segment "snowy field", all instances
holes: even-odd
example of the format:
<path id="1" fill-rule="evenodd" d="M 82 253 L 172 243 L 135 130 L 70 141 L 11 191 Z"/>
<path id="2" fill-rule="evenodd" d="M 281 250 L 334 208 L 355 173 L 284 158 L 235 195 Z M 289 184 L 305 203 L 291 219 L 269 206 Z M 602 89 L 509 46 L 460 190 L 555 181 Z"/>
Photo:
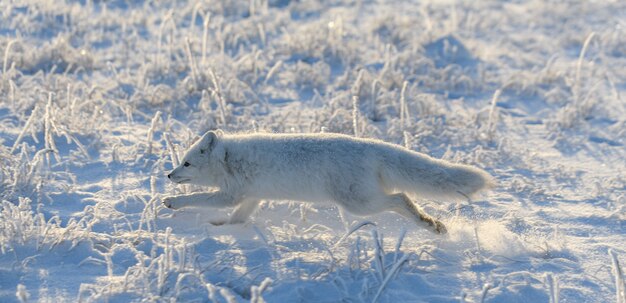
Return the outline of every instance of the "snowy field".
<path id="1" fill-rule="evenodd" d="M 285 0 L 165 1 L 95 0 L 73 1 L 0 1 L 0 302 L 87 302 L 263 302 L 626 302 L 624 275 L 626 259 L 626 1 L 375 1 L 361 0 L 295 1 Z M 169 210 L 161 205 L 163 196 L 208 189 L 174 185 L 164 177 L 195 137 L 213 128 L 231 132 L 335 132 L 385 140 L 435 157 L 483 168 L 495 177 L 498 187 L 472 202 L 420 201 L 423 207 L 448 225 L 449 235 L 437 236 L 390 212 L 364 218 L 341 213 L 332 205 L 309 205 L 291 201 L 265 201 L 247 224 L 214 226 L 208 222 L 228 217 L 230 210 L 202 209 Z"/>

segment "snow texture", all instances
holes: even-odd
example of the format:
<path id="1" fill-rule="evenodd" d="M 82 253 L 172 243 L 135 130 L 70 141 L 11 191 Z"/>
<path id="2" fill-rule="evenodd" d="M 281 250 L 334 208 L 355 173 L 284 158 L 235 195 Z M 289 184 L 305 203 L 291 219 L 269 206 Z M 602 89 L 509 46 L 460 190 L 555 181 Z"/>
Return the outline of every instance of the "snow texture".
<path id="1" fill-rule="evenodd" d="M 626 7 L 625 1 L 391 1 L 346 0 L 302 1 L 279 0 L 217 1 L 0 1 L 0 302 L 126 302 L 130 301 L 229 302 L 626 302 L 624 267 L 626 260 Z M 471 202 L 419 201 L 423 207 L 448 225 L 449 235 L 437 236 L 390 212 L 361 219 L 344 213 L 331 205 L 313 206 L 292 201 L 266 201 L 247 224 L 214 226 L 209 222 L 226 218 L 230 210 L 200 209 L 168 210 L 160 204 L 163 196 L 209 189 L 171 184 L 165 176 L 197 136 L 212 128 L 232 132 L 335 132 L 385 140 L 439 158 L 483 168 L 495 177 L 497 188 Z"/>

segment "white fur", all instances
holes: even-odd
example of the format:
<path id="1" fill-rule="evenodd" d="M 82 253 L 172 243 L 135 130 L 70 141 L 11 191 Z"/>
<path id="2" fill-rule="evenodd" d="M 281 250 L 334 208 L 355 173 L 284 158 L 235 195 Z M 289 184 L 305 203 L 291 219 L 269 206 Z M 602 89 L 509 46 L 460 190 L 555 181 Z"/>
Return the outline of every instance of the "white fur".
<path id="1" fill-rule="evenodd" d="M 426 214 L 407 197 L 405 191 L 427 199 L 464 199 L 492 185 L 490 174 L 476 168 L 435 159 L 423 154 L 377 140 L 355 138 L 336 134 L 227 134 L 208 132 L 189 149 L 178 166 L 167 176 L 175 183 L 218 187 L 219 191 L 169 197 L 163 200 L 167 207 L 176 209 L 187 206 L 237 207 L 229 223 L 242 223 L 253 212 L 261 199 L 319 202 L 333 201 L 350 213 L 358 215 L 368 215 L 387 210 L 395 211 L 439 233 L 446 232 L 444 225 Z"/>

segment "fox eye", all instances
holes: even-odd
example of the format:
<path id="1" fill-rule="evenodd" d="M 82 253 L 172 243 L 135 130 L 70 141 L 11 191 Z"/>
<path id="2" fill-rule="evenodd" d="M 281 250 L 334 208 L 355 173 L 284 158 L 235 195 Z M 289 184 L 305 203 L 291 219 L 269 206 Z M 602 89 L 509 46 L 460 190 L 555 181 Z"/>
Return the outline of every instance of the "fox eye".
<path id="1" fill-rule="evenodd" d="M 190 163 L 188 162 L 186 162 L 182 165 L 185 167 L 191 166 L 190 165 Z"/>

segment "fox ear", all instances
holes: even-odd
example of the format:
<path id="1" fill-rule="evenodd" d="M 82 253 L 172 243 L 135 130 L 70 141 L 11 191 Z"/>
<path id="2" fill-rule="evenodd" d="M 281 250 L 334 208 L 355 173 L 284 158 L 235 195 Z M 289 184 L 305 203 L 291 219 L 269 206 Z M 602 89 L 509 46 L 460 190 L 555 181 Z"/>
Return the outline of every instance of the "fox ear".
<path id="1" fill-rule="evenodd" d="M 212 131 L 207 131 L 200 140 L 200 153 L 203 154 L 207 152 L 212 150 L 217 140 L 217 135 Z"/>

